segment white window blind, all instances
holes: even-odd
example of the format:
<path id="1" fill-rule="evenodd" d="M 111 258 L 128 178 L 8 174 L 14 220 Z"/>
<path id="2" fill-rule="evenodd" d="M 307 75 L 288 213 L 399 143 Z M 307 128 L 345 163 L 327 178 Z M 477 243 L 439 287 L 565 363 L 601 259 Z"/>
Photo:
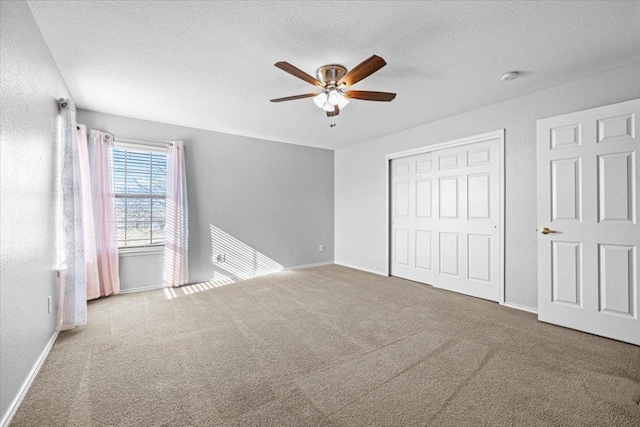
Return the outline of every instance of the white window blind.
<path id="1" fill-rule="evenodd" d="M 159 246 L 164 243 L 166 181 L 167 158 L 165 149 L 141 145 L 137 146 L 129 143 L 121 144 L 116 143 L 113 153 L 113 173 L 115 196 L 118 246 L 122 248 Z"/>

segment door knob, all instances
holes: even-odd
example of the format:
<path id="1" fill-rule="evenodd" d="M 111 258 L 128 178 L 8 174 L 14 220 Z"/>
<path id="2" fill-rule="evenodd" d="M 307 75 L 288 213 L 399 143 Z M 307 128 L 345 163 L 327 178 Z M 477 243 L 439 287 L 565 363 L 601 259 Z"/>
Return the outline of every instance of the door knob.
<path id="1" fill-rule="evenodd" d="M 557 233 L 557 231 L 549 229 L 549 228 L 545 226 L 546 227 L 542 227 L 540 230 L 541 233 L 546 235 L 547 234 L 553 233 Z"/>

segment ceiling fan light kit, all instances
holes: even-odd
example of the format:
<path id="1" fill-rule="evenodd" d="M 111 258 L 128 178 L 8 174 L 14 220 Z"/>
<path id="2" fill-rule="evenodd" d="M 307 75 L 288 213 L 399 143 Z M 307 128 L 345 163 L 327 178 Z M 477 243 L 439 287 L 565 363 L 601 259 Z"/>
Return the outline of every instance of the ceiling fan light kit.
<path id="1" fill-rule="evenodd" d="M 313 97 L 313 98 L 314 103 L 320 108 L 324 108 L 323 107 L 327 101 L 328 97 L 326 93 L 324 91 Z"/>
<path id="2" fill-rule="evenodd" d="M 321 89 L 321 93 L 312 93 L 274 99 L 270 102 L 281 102 L 312 97 L 315 105 L 324 110 L 331 120 L 330 127 L 335 127 L 335 117 L 349 102 L 349 98 L 354 99 L 373 101 L 382 101 L 389 102 L 395 98 L 396 93 L 365 91 L 358 91 L 344 90 L 348 87 L 367 77 L 387 64 L 381 57 L 374 55 L 349 71 L 342 65 L 333 64 L 321 66 L 317 69 L 315 78 L 287 62 L 276 62 L 275 66 L 296 77 Z"/>
<path id="3" fill-rule="evenodd" d="M 344 95 L 337 90 L 339 89 L 332 88 L 328 90 L 328 100 L 330 104 L 334 106 L 339 104 L 340 100 L 343 96 Z"/>

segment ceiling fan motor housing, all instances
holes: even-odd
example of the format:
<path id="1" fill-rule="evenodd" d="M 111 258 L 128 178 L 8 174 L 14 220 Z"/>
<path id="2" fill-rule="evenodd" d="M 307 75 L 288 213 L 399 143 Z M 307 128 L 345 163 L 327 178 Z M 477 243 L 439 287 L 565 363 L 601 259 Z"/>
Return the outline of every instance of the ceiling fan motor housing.
<path id="1" fill-rule="evenodd" d="M 319 81 L 323 83 L 329 83 L 333 82 L 334 84 L 340 80 L 347 72 L 347 70 L 344 66 L 340 65 L 333 64 L 319 67 L 316 72 L 316 75 Z"/>

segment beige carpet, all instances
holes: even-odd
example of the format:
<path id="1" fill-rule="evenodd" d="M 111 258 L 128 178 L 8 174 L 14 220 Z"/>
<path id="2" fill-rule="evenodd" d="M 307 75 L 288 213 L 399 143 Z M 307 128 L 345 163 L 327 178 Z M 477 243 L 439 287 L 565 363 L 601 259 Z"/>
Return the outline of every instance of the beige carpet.
<path id="1" fill-rule="evenodd" d="M 163 290 L 112 297 L 89 303 L 89 327 L 61 334 L 17 414 L 12 426 L 160 426 L 416 426 L 515 425 L 640 426 L 640 347 L 630 345 L 538 322 L 534 315 L 401 279 L 386 278 L 334 265 L 310 269 L 284 272 L 214 288 L 191 288 L 192 294 L 179 289 L 169 298 Z"/>

